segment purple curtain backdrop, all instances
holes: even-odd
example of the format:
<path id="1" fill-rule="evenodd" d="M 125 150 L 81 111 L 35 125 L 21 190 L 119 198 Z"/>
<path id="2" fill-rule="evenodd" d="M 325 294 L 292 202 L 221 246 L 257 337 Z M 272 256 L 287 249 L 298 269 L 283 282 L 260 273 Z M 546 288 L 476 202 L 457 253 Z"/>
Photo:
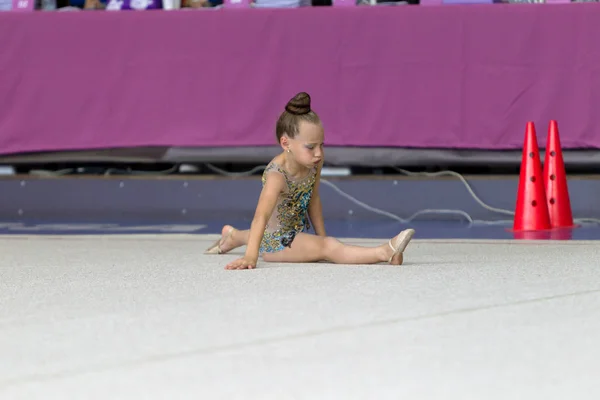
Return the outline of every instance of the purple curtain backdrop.
<path id="1" fill-rule="evenodd" d="M 527 120 L 536 122 L 540 145 L 544 144 L 549 119 L 558 120 L 564 148 L 600 147 L 600 45 L 600 4 L 555 5 L 483 5 L 420 7 L 380 7 L 235 10 L 54 13 L 0 13 L 0 153 L 142 146 L 237 146 L 274 144 L 274 125 L 287 100 L 298 91 L 308 91 L 313 97 L 313 106 L 324 121 L 328 146 L 390 146 L 427 148 L 520 149 Z"/>

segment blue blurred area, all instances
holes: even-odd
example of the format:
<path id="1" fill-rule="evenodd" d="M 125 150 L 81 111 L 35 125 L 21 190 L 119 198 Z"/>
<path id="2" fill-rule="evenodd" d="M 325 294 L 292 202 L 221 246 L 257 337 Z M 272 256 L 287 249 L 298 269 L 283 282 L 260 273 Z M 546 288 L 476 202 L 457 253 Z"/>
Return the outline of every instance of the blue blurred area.
<path id="1" fill-rule="evenodd" d="M 356 221 L 333 220 L 326 222 L 327 235 L 343 238 L 377 238 L 386 239 L 392 237 L 402 230 L 412 226 L 416 231 L 415 239 L 489 239 L 493 240 L 522 239 L 522 235 L 516 237 L 510 230 L 510 225 L 482 225 L 470 226 L 466 223 L 454 222 L 417 222 L 409 224 L 401 224 L 395 221 L 385 222 L 380 221 L 372 222 L 364 220 Z M 97 235 L 126 234 L 215 234 L 220 233 L 224 224 L 229 224 L 241 229 L 247 229 L 250 224 L 250 220 L 208 220 L 197 224 L 174 224 L 170 223 L 138 224 L 113 222 L 101 223 L 72 223 L 50 222 L 36 223 L 0 222 L 0 235 L 32 234 L 41 235 Z M 528 236 L 529 239 L 600 240 L 600 225 L 579 226 L 574 229 L 550 232 L 543 232 Z"/>

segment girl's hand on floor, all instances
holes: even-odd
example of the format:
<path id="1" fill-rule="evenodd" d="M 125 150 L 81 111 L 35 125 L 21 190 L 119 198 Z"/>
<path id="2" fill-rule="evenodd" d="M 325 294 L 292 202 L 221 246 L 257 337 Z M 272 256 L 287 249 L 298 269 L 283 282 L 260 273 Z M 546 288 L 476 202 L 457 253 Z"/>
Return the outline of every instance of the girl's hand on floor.
<path id="1" fill-rule="evenodd" d="M 250 259 L 245 257 L 236 260 L 229 263 L 225 268 L 225 269 L 230 270 L 251 269 L 255 269 L 256 268 L 257 260 Z"/>

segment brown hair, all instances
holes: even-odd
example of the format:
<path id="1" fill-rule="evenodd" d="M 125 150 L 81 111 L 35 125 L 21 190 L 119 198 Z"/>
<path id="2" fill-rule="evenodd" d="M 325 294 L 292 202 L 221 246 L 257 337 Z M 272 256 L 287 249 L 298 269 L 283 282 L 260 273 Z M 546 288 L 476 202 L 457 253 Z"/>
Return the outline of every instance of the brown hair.
<path id="1" fill-rule="evenodd" d="M 311 99 L 309 94 L 305 92 L 300 92 L 293 97 L 286 105 L 276 124 L 276 135 L 278 142 L 285 133 L 291 138 L 293 138 L 298 134 L 299 130 L 300 121 L 303 121 L 320 125 L 321 123 L 320 119 L 316 113 L 311 110 Z"/>

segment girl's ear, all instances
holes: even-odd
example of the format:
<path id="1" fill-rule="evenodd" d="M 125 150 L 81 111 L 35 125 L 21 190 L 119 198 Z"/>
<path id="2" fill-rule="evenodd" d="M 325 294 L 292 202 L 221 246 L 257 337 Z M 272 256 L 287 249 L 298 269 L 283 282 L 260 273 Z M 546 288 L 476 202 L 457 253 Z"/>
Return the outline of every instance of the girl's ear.
<path id="1" fill-rule="evenodd" d="M 285 150 L 289 147 L 289 140 L 287 136 L 288 135 L 284 135 L 286 134 L 282 135 L 280 139 L 280 143 L 281 147 Z"/>

